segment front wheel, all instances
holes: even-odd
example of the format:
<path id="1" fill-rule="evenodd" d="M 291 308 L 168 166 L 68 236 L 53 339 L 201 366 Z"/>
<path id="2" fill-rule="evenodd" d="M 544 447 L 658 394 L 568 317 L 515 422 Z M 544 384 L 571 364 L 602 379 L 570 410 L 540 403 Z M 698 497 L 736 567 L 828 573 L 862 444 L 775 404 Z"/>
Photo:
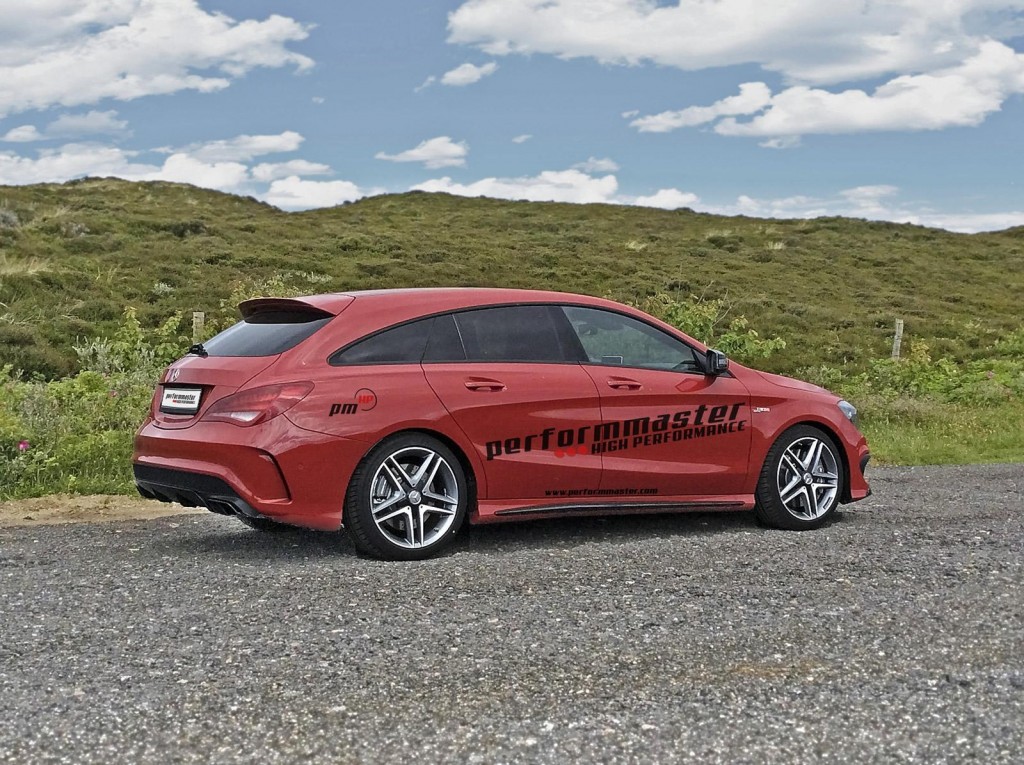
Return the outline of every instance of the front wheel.
<path id="1" fill-rule="evenodd" d="M 408 433 L 386 439 L 369 453 L 355 471 L 346 496 L 345 525 L 359 551 L 370 556 L 390 560 L 416 560 L 431 556 L 449 544 L 462 525 L 467 511 L 469 492 L 465 473 L 458 459 L 443 443 L 426 434 Z"/>
<path id="2" fill-rule="evenodd" d="M 807 425 L 801 425 L 789 429 L 778 438 L 769 451 L 758 482 L 756 494 L 756 511 L 759 518 L 768 525 L 783 529 L 802 530 L 820 527 L 835 513 L 842 495 L 844 477 L 839 448 L 831 437 L 819 428 Z"/>

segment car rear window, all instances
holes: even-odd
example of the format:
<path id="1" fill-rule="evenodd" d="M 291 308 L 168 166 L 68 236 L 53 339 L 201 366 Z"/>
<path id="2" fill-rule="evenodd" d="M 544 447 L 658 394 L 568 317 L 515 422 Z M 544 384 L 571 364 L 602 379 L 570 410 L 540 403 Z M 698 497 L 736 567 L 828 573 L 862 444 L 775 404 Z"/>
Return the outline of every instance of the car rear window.
<path id="1" fill-rule="evenodd" d="M 324 314 L 295 310 L 275 310 L 255 313 L 203 343 L 203 347 L 209 356 L 222 357 L 252 357 L 276 355 L 292 348 L 315 333 L 333 318 Z"/>

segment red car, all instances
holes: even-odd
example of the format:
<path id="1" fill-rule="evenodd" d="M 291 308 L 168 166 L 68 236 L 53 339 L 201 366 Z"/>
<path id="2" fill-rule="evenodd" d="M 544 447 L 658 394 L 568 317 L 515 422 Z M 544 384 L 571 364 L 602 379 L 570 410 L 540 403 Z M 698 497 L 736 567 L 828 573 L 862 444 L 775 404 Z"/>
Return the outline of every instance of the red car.
<path id="1" fill-rule="evenodd" d="M 610 300 L 555 292 L 455 288 L 367 291 L 289 299 L 261 298 L 241 303 L 242 320 L 168 367 L 135 442 L 134 473 L 141 495 L 234 516 L 251 527 L 267 531 L 288 524 L 326 530 L 346 528 L 361 553 L 388 559 L 423 559 L 447 545 L 463 525 L 557 516 L 702 510 L 755 511 L 763 522 L 786 529 L 810 529 L 824 524 L 840 504 L 863 499 L 870 493 L 863 473 L 870 454 L 851 405 L 817 386 L 743 367 L 657 319 Z"/>

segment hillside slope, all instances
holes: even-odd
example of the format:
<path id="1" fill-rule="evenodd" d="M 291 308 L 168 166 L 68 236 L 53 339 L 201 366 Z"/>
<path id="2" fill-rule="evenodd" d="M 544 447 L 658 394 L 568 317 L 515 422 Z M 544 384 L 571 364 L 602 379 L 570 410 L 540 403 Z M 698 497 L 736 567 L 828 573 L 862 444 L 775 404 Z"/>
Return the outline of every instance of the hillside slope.
<path id="1" fill-rule="evenodd" d="M 61 185 L 0 187 L 0 362 L 52 376 L 72 368 L 74 339 L 111 330 L 126 304 L 136 306 L 144 323 L 153 325 L 174 311 L 216 311 L 241 282 L 283 274 L 287 283 L 309 292 L 421 285 L 486 285 L 549 288 L 629 299 L 660 291 L 727 297 L 761 334 L 780 334 L 790 345 L 765 365 L 782 372 L 817 363 L 860 365 L 888 352 L 894 318 L 904 318 L 908 338 L 926 341 L 934 354 L 966 359 L 997 335 L 1020 324 L 1024 294 L 1024 229 L 967 236 L 914 226 L 835 218 L 794 221 L 765 220 L 619 206 L 513 202 L 416 193 L 375 197 L 342 207 L 289 214 L 257 201 L 177 184 L 88 179 Z"/>

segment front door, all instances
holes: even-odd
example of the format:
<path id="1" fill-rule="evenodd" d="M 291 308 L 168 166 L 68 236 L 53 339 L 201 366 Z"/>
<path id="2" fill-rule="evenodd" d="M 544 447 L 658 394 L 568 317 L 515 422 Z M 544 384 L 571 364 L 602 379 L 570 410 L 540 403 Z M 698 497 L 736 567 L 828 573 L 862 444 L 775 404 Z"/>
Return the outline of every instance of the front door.
<path id="1" fill-rule="evenodd" d="M 681 340 L 636 318 L 601 309 L 568 306 L 563 309 L 589 360 L 585 368 L 600 393 L 602 425 L 596 431 L 591 451 L 603 457 L 602 492 L 631 492 L 644 495 L 704 497 L 740 494 L 745 483 L 750 445 L 749 395 L 743 383 L 727 375 L 709 376 L 703 374 L 694 350 Z"/>

